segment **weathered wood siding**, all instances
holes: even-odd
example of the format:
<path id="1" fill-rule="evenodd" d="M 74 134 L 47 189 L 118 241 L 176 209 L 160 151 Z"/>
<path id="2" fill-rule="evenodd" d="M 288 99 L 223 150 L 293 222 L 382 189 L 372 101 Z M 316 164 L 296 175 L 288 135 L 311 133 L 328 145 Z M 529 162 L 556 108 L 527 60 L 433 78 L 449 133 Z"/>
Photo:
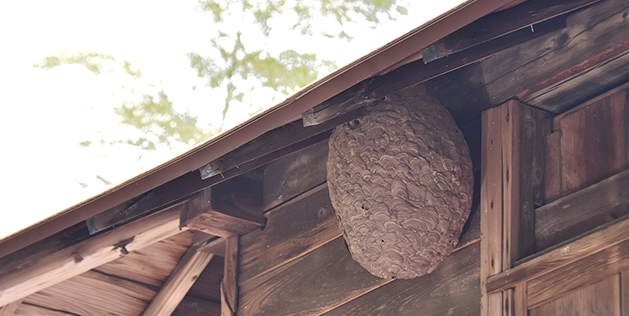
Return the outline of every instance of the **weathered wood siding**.
<path id="1" fill-rule="evenodd" d="M 325 180 L 327 157 L 327 140 L 286 157 L 265 169 L 265 178 L 272 179 L 265 188 L 265 200 L 267 205 L 279 205 L 266 212 L 267 226 L 242 236 L 240 266 L 238 315 L 342 315 L 353 314 L 416 315 L 420 309 L 431 314 L 476 315 L 480 312 L 479 271 L 479 220 L 476 212 L 471 216 L 457 250 L 432 274 L 411 280 L 391 280 L 374 277 L 352 259 L 342 239 L 330 201 Z M 405 299 L 398 299 L 402 295 Z"/>

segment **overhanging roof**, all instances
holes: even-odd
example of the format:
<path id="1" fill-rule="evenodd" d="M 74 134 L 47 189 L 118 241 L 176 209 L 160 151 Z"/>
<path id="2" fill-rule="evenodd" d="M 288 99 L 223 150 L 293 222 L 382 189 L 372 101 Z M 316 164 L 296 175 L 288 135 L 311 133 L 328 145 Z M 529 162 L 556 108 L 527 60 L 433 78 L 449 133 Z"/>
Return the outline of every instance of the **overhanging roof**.
<path id="1" fill-rule="evenodd" d="M 230 130 L 151 170 L 137 176 L 107 191 L 3 239 L 0 243 L 0 258 L 82 221 L 197 169 L 248 142 L 266 132 L 295 120 L 304 112 L 362 81 L 393 68 L 417 59 L 417 52 L 438 40 L 481 17 L 499 9 L 522 1 L 514 0 L 471 0 L 453 9 L 369 54 L 323 78 L 311 84 L 283 102 Z"/>

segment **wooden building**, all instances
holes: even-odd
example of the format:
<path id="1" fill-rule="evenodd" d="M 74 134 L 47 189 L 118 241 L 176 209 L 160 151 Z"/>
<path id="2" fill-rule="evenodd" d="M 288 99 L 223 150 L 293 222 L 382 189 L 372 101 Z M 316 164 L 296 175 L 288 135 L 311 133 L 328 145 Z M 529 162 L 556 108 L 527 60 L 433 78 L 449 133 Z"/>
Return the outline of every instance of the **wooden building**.
<path id="1" fill-rule="evenodd" d="M 58 215 L 0 241 L 0 315 L 329 315 L 629 315 L 629 108 L 629 0 L 478 0 L 470 1 L 313 84 L 282 103 L 181 156 Z M 359 117 L 365 108 L 390 94 L 427 91 L 448 109 L 465 135 L 472 157 L 475 178 L 474 201 L 471 214 L 456 249 L 433 273 L 409 280 L 380 279 L 371 275 L 353 260 L 345 247 L 328 194 L 326 182 L 327 141 L 334 127 Z"/>

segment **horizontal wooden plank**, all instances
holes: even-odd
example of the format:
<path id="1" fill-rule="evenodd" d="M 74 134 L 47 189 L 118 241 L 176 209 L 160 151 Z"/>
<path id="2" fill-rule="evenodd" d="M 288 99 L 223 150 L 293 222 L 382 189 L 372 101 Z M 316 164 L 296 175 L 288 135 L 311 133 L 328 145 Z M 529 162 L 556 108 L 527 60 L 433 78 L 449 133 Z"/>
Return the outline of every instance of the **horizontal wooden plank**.
<path id="1" fill-rule="evenodd" d="M 515 267 L 488 278 L 487 283 L 487 292 L 492 293 L 505 290 L 523 282 L 531 280 L 565 266 L 571 263 L 589 256 L 595 253 L 629 239 L 629 214 L 613 222 L 603 225 L 596 229 L 590 232 L 558 245 L 544 252 L 533 255 L 522 260 L 520 264 Z"/>
<path id="2" fill-rule="evenodd" d="M 320 314 L 357 297 L 392 280 L 375 277 L 353 260 L 345 246 L 343 239 L 340 237 L 297 259 L 289 262 L 275 269 L 242 283 L 240 289 L 239 316 L 252 315 L 307 315 Z"/>
<path id="3" fill-rule="evenodd" d="M 90 270 L 127 254 L 132 251 L 143 248 L 160 240 L 167 238 L 180 232 L 179 221 L 180 207 L 174 207 L 144 218 L 96 236 L 77 244 L 48 255 L 40 257 L 23 269 L 0 270 L 0 306 L 5 305 Z"/>
<path id="4" fill-rule="evenodd" d="M 373 78 L 361 83 L 362 87 L 357 92 L 355 88 L 346 90 L 338 96 L 344 102 L 335 102 L 331 99 L 313 108 L 311 112 L 304 113 L 304 122 L 311 124 L 320 124 L 330 119 L 364 106 L 377 104 L 381 99 L 390 94 L 430 80 L 485 59 L 506 49 L 563 28 L 565 24 L 565 18 L 558 17 L 551 20 L 541 22 L 535 25 L 535 31 L 529 28 L 521 29 L 489 42 L 484 43 L 427 64 L 420 60 L 401 67 L 381 76 Z M 452 112 L 457 112 L 458 108 L 446 106 Z"/>
<path id="5" fill-rule="evenodd" d="M 477 93 L 487 93 L 492 104 L 499 104 L 515 95 L 522 97 L 542 88 L 539 84 L 566 70 L 580 65 L 592 59 L 599 63 L 604 61 L 596 56 L 612 47 L 626 43 L 629 39 L 629 34 L 625 31 L 629 23 L 624 17 L 628 4 L 622 0 L 611 0 L 600 2 L 584 10 L 579 11 L 568 18 L 568 26 L 564 30 L 541 37 L 519 46 L 502 52 L 482 62 L 481 66 L 484 72 L 484 87 Z M 566 110 L 554 105 L 543 109 L 556 113 Z M 560 83 L 562 78 L 556 78 L 554 82 Z M 546 86 L 555 86 L 547 81 Z"/>
<path id="6" fill-rule="evenodd" d="M 528 296 L 528 308 L 531 309 L 546 303 L 579 289 L 590 285 L 629 269 L 629 241 L 626 241 L 606 249 L 561 268 L 532 280 L 528 282 L 527 290 Z"/>
<path id="7" fill-rule="evenodd" d="M 251 159 L 223 172 L 218 173 L 203 180 L 199 175 L 197 170 L 190 172 L 171 181 L 153 190 L 152 197 L 144 200 L 138 201 L 137 205 L 124 209 L 116 207 L 107 210 L 95 216 L 90 219 L 92 225 L 101 231 L 120 224 L 149 213 L 164 209 L 171 206 L 185 201 L 192 197 L 192 195 L 205 189 L 256 169 L 270 163 L 294 152 L 325 140 L 329 138 L 333 126 L 320 133 L 312 133 L 315 135 L 300 135 L 309 137 L 269 153 L 267 150 L 259 150 L 257 154 L 250 157 Z"/>
<path id="8" fill-rule="evenodd" d="M 352 259 L 341 236 L 305 254 L 301 254 L 303 250 L 302 246 L 297 245 L 293 248 L 285 248 L 287 252 L 293 251 L 301 256 L 286 261 L 281 265 L 250 278 L 240 284 L 240 307 L 238 315 L 266 314 L 299 315 L 307 315 L 325 312 L 368 292 L 392 281 L 374 277 Z M 455 248 L 455 252 L 473 246 L 478 240 L 479 232 L 478 221 L 471 221 L 473 225 L 466 229 L 459 245 Z M 308 238 L 312 232 L 318 232 L 317 229 L 303 231 L 303 238 Z M 258 260 L 268 260 L 274 257 L 269 255 Z M 247 271 L 243 270 L 241 274 Z"/>
<path id="9" fill-rule="evenodd" d="M 620 289 L 618 276 L 612 276 L 595 284 L 580 289 L 567 295 L 548 303 L 532 309 L 529 312 L 529 316 L 563 316 L 586 315 L 609 315 L 620 316 Z"/>
<path id="10" fill-rule="evenodd" d="M 629 213 L 629 193 L 626 189 L 629 185 L 629 170 L 617 174 L 595 184 L 536 209 L 536 245 L 538 250 L 544 249 L 613 220 Z"/>
<path id="11" fill-rule="evenodd" d="M 629 41 L 608 49 L 574 67 L 561 72 L 518 95 L 526 103 L 539 108 L 560 110 L 569 108 L 575 104 L 579 104 L 596 95 L 626 81 L 626 75 L 629 71 Z"/>
<path id="12" fill-rule="evenodd" d="M 334 210 L 329 199 L 327 184 L 323 184 L 299 197 L 267 213 L 267 225 L 264 229 L 256 230 L 241 237 L 241 261 L 239 283 L 245 283 L 252 278 L 287 262 L 296 259 L 330 241 L 342 235 L 338 226 Z"/>
<path id="13" fill-rule="evenodd" d="M 181 257 L 187 250 L 191 244 L 192 235 L 190 231 L 185 231 L 178 234 L 141 249 L 130 252 L 129 254 L 100 266 L 93 269 L 95 271 L 140 283 L 160 287 L 171 273 L 179 261 Z"/>
<path id="14" fill-rule="evenodd" d="M 77 315 L 89 316 L 94 315 L 139 315 L 146 306 L 148 301 L 152 299 L 155 294 L 155 290 L 149 287 L 123 279 L 91 271 L 87 272 L 31 295 L 25 298 L 25 303 L 39 306 L 54 310 L 65 311 Z"/>
<path id="15" fill-rule="evenodd" d="M 27 304 L 21 304 L 17 310 L 15 311 L 14 316 L 31 316 L 35 315 L 40 316 L 74 316 L 77 314 L 72 314 L 61 311 L 52 310 L 44 308 L 39 306 Z"/>
<path id="16" fill-rule="evenodd" d="M 480 315 L 480 293 L 479 288 L 480 282 L 479 273 L 480 243 L 475 243 L 457 251 L 443 261 L 436 270 L 430 274 L 410 280 L 396 280 L 344 304 L 324 314 L 325 316 L 342 315 L 419 315 Z"/>
<path id="17" fill-rule="evenodd" d="M 301 120 L 296 121 L 270 131 L 229 153 L 209 163 L 200 170 L 202 177 L 207 178 L 214 175 L 219 174 L 238 167 L 256 158 L 269 154 L 330 130 L 339 125 L 350 120 L 359 115 L 359 112 L 347 114 L 320 126 L 316 126 L 304 127 Z"/>
<path id="18" fill-rule="evenodd" d="M 530 0 L 519 6 L 494 14 L 489 15 L 471 23 L 455 32 L 436 42 L 423 51 L 431 50 L 431 54 L 423 53 L 423 60 L 427 63 L 435 59 L 442 58 L 477 45 L 491 40 L 523 28 L 528 28 L 535 24 L 586 6 L 599 1 L 597 0 Z"/>
<path id="19" fill-rule="evenodd" d="M 263 194 L 263 209 L 267 211 L 325 182 L 326 182 L 328 149 L 328 141 L 324 140 L 309 147 L 302 149 L 269 164 L 264 167 Z"/>

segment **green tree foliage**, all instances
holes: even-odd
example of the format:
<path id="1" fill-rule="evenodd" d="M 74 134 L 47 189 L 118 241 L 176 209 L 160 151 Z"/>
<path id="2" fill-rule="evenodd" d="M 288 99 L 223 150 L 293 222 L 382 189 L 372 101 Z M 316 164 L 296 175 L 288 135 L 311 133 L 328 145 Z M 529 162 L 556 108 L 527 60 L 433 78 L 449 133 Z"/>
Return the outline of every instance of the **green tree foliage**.
<path id="1" fill-rule="evenodd" d="M 401 0 L 200 0 L 199 9 L 209 14 L 216 26 L 216 33 L 210 39 L 210 51 L 188 53 L 190 64 L 200 78 L 204 78 L 210 88 L 224 91 L 224 98 L 221 111 L 222 119 L 219 126 L 199 127 L 196 118 L 188 113 L 181 113 L 176 110 L 163 89 L 152 86 L 152 92 L 143 94 L 140 101 L 126 101 L 114 111 L 122 117 L 122 123 L 133 127 L 141 132 L 143 136 L 132 139 L 110 141 L 110 143 L 126 143 L 148 150 L 155 149 L 157 142 L 169 146 L 176 143 L 196 144 L 222 130 L 227 114 L 234 102 L 245 103 L 244 96 L 253 89 L 250 84 L 247 88 L 240 86 L 242 82 L 255 82 L 256 86 L 271 89 L 284 95 L 288 95 L 318 78 L 320 73 L 329 71 L 336 65 L 331 61 L 321 59 L 311 52 L 299 52 L 298 48 L 272 53 L 264 47 L 249 48 L 241 29 L 234 28 L 230 21 L 251 21 L 256 25 L 261 37 L 268 38 L 276 31 L 272 25 L 273 20 L 284 15 L 296 15 L 295 23 L 287 27 L 305 36 L 321 36 L 349 40 L 353 37 L 345 31 L 345 26 L 352 23 L 363 23 L 375 28 L 382 18 L 393 19 L 398 15 L 408 14 L 406 8 L 397 2 Z M 143 74 L 127 61 L 120 61 L 112 56 L 92 52 L 71 54 L 65 53 L 46 57 L 41 63 L 33 66 L 48 69 L 67 64 L 80 65 L 97 75 L 119 71 L 135 79 L 141 79 Z M 322 32 L 315 34 L 317 19 L 332 17 L 340 26 L 340 32 L 333 34 Z M 260 108 L 258 104 L 245 104 L 251 108 Z M 93 141 L 85 141 L 80 144 L 88 147 Z"/>

